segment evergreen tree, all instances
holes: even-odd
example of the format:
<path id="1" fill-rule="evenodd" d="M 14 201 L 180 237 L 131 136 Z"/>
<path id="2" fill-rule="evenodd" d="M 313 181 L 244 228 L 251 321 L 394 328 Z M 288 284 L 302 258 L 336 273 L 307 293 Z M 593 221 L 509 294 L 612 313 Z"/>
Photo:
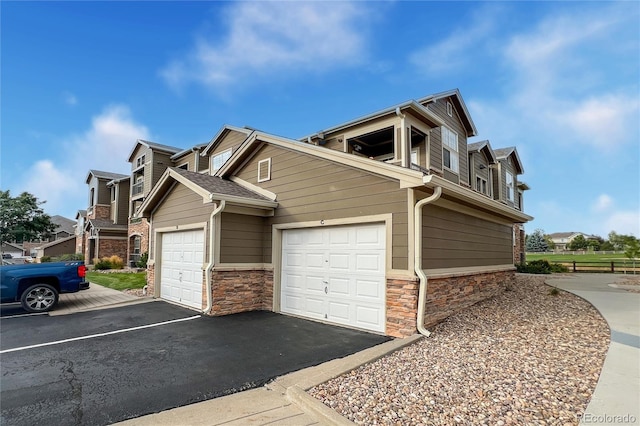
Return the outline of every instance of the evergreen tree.
<path id="1" fill-rule="evenodd" d="M 525 241 L 526 251 L 529 252 L 545 252 L 549 250 L 549 247 L 544 234 L 543 230 L 537 228 L 533 233 L 527 236 Z"/>

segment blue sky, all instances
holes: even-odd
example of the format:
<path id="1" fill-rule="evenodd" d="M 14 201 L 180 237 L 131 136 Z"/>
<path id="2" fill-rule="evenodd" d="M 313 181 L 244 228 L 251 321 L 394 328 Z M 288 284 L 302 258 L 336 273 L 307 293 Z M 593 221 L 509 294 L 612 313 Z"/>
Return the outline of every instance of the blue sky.
<path id="1" fill-rule="evenodd" d="M 516 145 L 526 170 L 522 178 L 532 189 L 525 194 L 525 211 L 536 219 L 525 226 L 528 233 L 539 227 L 546 232 L 579 231 L 606 236 L 610 230 L 640 236 L 640 108 L 640 2 L 255 2 L 1 2 L 1 188 L 15 195 L 27 190 L 46 202 L 45 211 L 72 218 L 89 203 L 85 181 L 89 168 L 129 174 L 128 156 L 138 137 L 183 148 L 209 141 L 223 124 L 245 125 L 294 139 L 404 101 L 459 87 L 480 134 L 469 142 L 489 139 L 494 148 Z"/>

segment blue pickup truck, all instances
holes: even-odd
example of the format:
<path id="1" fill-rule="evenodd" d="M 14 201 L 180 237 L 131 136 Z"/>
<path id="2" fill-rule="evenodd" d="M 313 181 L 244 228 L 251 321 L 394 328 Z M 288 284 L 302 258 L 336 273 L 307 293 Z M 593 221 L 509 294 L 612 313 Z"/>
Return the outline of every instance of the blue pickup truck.
<path id="1" fill-rule="evenodd" d="M 19 302 L 26 311 L 35 313 L 46 312 L 54 308 L 58 301 L 59 293 L 72 293 L 89 288 L 89 283 L 85 280 L 86 268 L 83 261 L 62 262 L 31 264 L 6 265 L 0 266 L 0 303 L 12 303 Z"/>

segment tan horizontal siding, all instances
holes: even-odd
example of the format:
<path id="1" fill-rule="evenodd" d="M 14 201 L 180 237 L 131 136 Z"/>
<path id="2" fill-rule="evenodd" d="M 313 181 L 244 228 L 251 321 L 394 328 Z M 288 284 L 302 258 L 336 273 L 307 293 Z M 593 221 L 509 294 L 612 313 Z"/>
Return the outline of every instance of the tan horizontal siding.
<path id="1" fill-rule="evenodd" d="M 265 219 L 261 217 L 224 213 L 221 214 L 221 228 L 220 259 L 221 263 L 263 263 L 263 252 Z"/>
<path id="2" fill-rule="evenodd" d="M 448 209 L 433 205 L 427 205 L 423 211 L 423 268 L 431 269 L 509 264 L 513 263 L 512 252 L 512 228 L 507 225 L 501 225 Z"/>
<path id="3" fill-rule="evenodd" d="M 236 174 L 240 178 L 277 194 L 278 207 L 275 212 L 275 216 L 267 219 L 267 228 L 265 232 L 265 262 L 271 262 L 271 225 L 281 223 L 290 223 L 326 220 L 392 213 L 393 228 L 392 263 L 394 269 L 404 269 L 408 267 L 407 252 L 407 213 L 406 190 L 399 188 L 398 182 L 363 171 L 335 164 L 325 160 L 273 146 L 265 146 Z M 272 171 L 272 180 L 258 183 L 256 178 L 258 161 L 271 157 Z"/>

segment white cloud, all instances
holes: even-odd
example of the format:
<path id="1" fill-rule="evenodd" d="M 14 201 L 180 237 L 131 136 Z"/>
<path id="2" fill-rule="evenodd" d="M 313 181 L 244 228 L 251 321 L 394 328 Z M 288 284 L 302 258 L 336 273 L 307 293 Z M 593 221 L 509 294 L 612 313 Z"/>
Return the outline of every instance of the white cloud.
<path id="1" fill-rule="evenodd" d="M 613 200 L 609 195 L 605 194 L 601 194 L 596 200 L 594 204 L 593 205 L 593 209 L 596 211 L 605 211 L 609 209 L 613 204 Z"/>
<path id="2" fill-rule="evenodd" d="M 64 91 L 62 97 L 63 95 L 63 100 L 67 105 L 71 106 L 75 106 L 78 102 L 77 98 L 73 93 L 66 91 Z"/>
<path id="3" fill-rule="evenodd" d="M 216 40 L 203 35 L 198 38 L 191 52 L 184 58 L 174 61 L 160 73 L 171 86 L 178 87 L 190 82 L 197 82 L 219 90 L 238 83 L 243 78 L 303 71 L 316 72 L 353 65 L 362 59 L 365 43 L 365 11 L 363 3 L 332 2 L 330 8 L 324 2 L 235 2 L 225 10 L 224 16 L 228 26 L 228 32 L 222 40 Z"/>
<path id="4" fill-rule="evenodd" d="M 607 235 L 612 230 L 619 234 L 625 234 L 627 235 L 631 234 L 637 237 L 640 237 L 640 210 L 638 211 L 618 211 L 613 213 L 605 220 L 603 228 L 603 235 Z"/>
<path id="5" fill-rule="evenodd" d="M 513 34 L 503 42 L 501 58 L 505 77 L 504 94 L 497 93 L 496 99 L 489 101 L 470 100 L 469 104 L 480 128 L 490 129 L 495 136 L 512 138 L 516 135 L 535 135 L 537 145 L 544 143 L 587 146 L 612 154 L 616 149 L 636 141 L 639 129 L 637 117 L 640 103 L 635 95 L 637 90 L 616 82 L 617 70 L 610 66 L 616 56 L 622 57 L 629 54 L 610 49 L 612 45 L 618 45 L 620 36 L 635 18 L 624 14 L 622 9 L 615 7 L 591 8 L 573 14 L 557 10 L 532 28 Z M 509 119 L 505 121 L 505 111 L 509 111 Z M 498 146 L 504 142 L 496 139 Z"/>
<path id="6" fill-rule="evenodd" d="M 433 44 L 426 45 L 410 54 L 409 61 L 427 74 L 440 74 L 465 69 L 472 60 L 472 51 L 478 51 L 492 33 L 500 11 L 494 4 L 480 9 L 474 14 L 470 23 L 456 29 L 446 38 Z"/>
<path id="7" fill-rule="evenodd" d="M 93 169 L 126 174 L 130 173 L 130 165 L 127 161 L 127 157 L 137 139 L 149 139 L 149 132 L 147 128 L 133 119 L 127 106 L 115 105 L 106 108 L 98 115 L 93 117 L 91 125 L 84 133 L 67 137 L 60 145 L 60 157 L 56 159 L 38 159 L 26 172 L 22 180 L 24 187 L 17 192 L 27 191 L 33 194 L 41 201 L 45 201 L 44 210 L 51 215 L 59 214 L 72 218 L 77 210 L 87 208 L 87 188 L 85 182 L 88 171 Z"/>

